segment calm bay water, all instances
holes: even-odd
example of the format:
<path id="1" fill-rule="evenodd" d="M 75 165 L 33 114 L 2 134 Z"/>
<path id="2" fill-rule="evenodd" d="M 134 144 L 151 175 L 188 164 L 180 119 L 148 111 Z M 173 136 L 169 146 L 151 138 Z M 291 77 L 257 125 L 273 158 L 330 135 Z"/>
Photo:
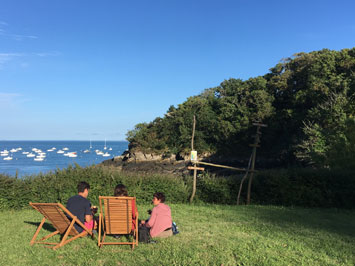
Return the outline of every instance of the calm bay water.
<path id="1" fill-rule="evenodd" d="M 65 168 L 72 164 L 76 163 L 81 166 L 87 166 L 100 163 L 105 160 L 121 155 L 128 147 L 128 142 L 124 141 L 106 141 L 106 150 L 104 149 L 105 143 L 104 141 L 92 141 L 91 144 L 92 148 L 90 149 L 90 141 L 0 141 L 0 152 L 6 150 L 9 152 L 7 156 L 0 156 L 0 173 L 7 174 L 15 176 L 17 171 L 19 177 L 41 173 L 39 172 L 45 173 L 53 170 Z M 43 161 L 35 161 L 33 157 L 27 157 L 28 154 L 24 154 L 22 153 L 30 152 L 36 155 L 40 154 L 37 150 L 41 150 L 45 154 Z M 110 156 L 104 157 L 96 153 L 95 150 L 99 150 L 110 154 Z M 77 157 L 72 157 L 64 156 L 65 153 L 72 153 L 76 153 Z M 63 153 L 56 153 L 60 150 L 65 148 L 69 148 Z M 12 157 L 12 160 L 3 160 L 7 157 Z M 90 150 L 90 152 L 84 153 L 85 150 Z M 47 151 L 54 148 L 53 151 Z"/>

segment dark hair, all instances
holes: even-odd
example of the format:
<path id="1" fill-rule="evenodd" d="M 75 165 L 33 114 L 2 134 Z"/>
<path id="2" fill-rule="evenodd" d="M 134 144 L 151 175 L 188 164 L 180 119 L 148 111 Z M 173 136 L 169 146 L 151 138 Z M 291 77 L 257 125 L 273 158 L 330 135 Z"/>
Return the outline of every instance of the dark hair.
<path id="1" fill-rule="evenodd" d="M 154 193 L 153 197 L 155 197 L 159 200 L 160 200 L 161 203 L 164 203 L 165 201 L 165 195 L 161 192 L 157 192 L 155 193 Z"/>
<path id="2" fill-rule="evenodd" d="M 86 182 L 83 181 L 81 182 L 77 185 L 78 194 L 80 192 L 84 192 L 86 188 L 87 189 L 89 190 L 90 189 L 90 185 Z"/>
<path id="3" fill-rule="evenodd" d="M 128 196 L 128 193 L 126 188 L 123 184 L 119 184 L 115 187 L 114 192 L 114 196 Z"/>

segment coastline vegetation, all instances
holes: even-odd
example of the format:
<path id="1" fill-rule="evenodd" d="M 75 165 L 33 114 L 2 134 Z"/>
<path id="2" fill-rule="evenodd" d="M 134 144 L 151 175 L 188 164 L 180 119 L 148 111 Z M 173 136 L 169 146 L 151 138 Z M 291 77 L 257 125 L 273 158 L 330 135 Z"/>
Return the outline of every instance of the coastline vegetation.
<path id="1" fill-rule="evenodd" d="M 224 81 L 217 87 L 206 89 L 199 95 L 190 97 L 176 107 L 172 105 L 163 117 L 158 117 L 150 123 L 140 123 L 127 133 L 127 139 L 130 143 L 130 148 L 148 153 L 185 155 L 190 153 L 193 115 L 196 115 L 195 149 L 201 154 L 214 154 L 243 159 L 248 158 L 250 152 L 248 144 L 252 142 L 255 129 L 251 124 L 255 121 L 261 121 L 269 126 L 263 131 L 261 146 L 258 150 L 258 160 L 268 160 L 268 167 L 310 166 L 318 168 L 355 168 L 355 89 L 355 48 L 336 51 L 325 49 L 308 53 L 298 53 L 291 57 L 284 59 L 263 76 L 254 77 L 244 81 L 232 78 Z"/>
<path id="2" fill-rule="evenodd" d="M 0 174 L 0 210 L 28 208 L 28 202 L 60 202 L 65 204 L 69 197 L 75 194 L 77 183 L 83 180 L 91 184 L 90 199 L 93 204 L 97 205 L 99 195 L 113 195 L 113 189 L 117 184 L 122 183 L 126 185 L 131 195 L 137 197 L 137 204 L 145 204 L 151 202 L 151 195 L 157 191 L 164 192 L 169 203 L 187 203 L 191 194 L 192 186 L 192 175 L 180 176 L 156 174 L 147 174 L 116 171 L 114 169 L 100 166 L 82 167 L 76 165 L 53 172 L 25 177 L 21 179 Z M 355 179 L 353 170 L 310 169 L 300 168 L 289 168 L 258 171 L 255 176 L 252 188 L 252 204 L 330 208 L 353 209 L 355 201 Z M 237 196 L 242 176 L 237 175 L 222 177 L 205 172 L 197 177 L 197 191 L 195 199 L 197 203 L 236 204 Z M 241 196 L 241 203 L 246 201 L 245 189 Z"/>

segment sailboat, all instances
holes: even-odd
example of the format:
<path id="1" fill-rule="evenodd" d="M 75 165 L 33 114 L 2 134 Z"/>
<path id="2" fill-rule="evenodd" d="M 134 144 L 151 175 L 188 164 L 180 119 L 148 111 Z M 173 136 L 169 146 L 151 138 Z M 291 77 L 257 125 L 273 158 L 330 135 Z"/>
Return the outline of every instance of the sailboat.
<path id="1" fill-rule="evenodd" d="M 91 151 L 87 149 L 83 151 L 85 152 L 83 153 L 89 153 Z M 92 148 L 91 139 L 90 140 L 90 150 Z"/>
<path id="2" fill-rule="evenodd" d="M 106 144 L 106 138 L 105 141 L 104 150 L 106 150 L 107 149 Z"/>

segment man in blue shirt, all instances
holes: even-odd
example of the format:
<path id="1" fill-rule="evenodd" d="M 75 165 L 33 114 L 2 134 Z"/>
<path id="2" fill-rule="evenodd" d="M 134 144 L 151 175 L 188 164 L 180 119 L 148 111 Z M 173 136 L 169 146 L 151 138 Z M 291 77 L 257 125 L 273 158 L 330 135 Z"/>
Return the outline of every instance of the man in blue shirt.
<path id="1" fill-rule="evenodd" d="M 93 218 L 91 208 L 91 204 L 89 200 L 87 199 L 89 192 L 90 186 L 88 183 L 84 182 L 80 182 L 77 187 L 78 191 L 78 195 L 72 196 L 74 197 L 69 198 L 66 208 L 74 215 L 84 224 L 86 222 L 87 224 L 91 222 Z M 79 225 L 75 224 L 74 226 L 79 233 L 83 231 L 83 230 Z"/>

